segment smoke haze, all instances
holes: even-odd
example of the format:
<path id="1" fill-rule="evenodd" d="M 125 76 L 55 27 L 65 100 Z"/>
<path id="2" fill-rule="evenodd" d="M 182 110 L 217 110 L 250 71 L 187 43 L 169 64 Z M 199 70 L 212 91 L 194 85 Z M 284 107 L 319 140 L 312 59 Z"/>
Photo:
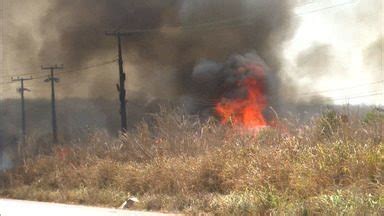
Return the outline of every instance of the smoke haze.
<path id="1" fill-rule="evenodd" d="M 56 86 L 58 105 L 59 130 L 61 135 L 70 138 L 75 131 L 90 125 L 100 128 L 106 128 L 111 132 L 119 131 L 118 102 L 116 87 L 118 78 L 116 38 L 106 36 L 105 31 L 154 29 L 155 31 L 129 35 L 123 38 L 124 68 L 127 75 L 128 107 L 130 128 L 148 113 L 157 112 L 156 104 L 181 103 L 192 113 L 198 113 L 202 115 L 212 115 L 213 102 L 218 102 L 225 92 L 223 86 L 234 74 L 234 65 L 239 66 L 250 62 L 261 64 L 267 69 L 268 85 L 268 99 L 271 105 L 278 106 L 280 89 L 294 88 L 281 82 L 279 74 L 282 57 L 283 43 L 291 37 L 295 28 L 290 1 L 268 0 L 161 0 L 80 0 L 41 0 L 32 2 L 27 0 L 6 1 L 5 54 L 2 69 L 2 81 L 18 74 L 41 72 L 40 65 L 64 64 L 65 70 L 56 72 L 61 81 Z M 46 73 L 34 75 L 40 78 L 25 83 L 25 87 L 33 91 L 26 93 L 27 122 L 28 134 L 38 133 L 43 137 L 50 133 L 49 105 L 47 100 L 50 96 L 49 84 L 43 82 Z M 15 143 L 19 134 L 20 122 L 17 101 L 4 101 L 8 107 L 3 106 L 1 112 L 2 122 L 14 122 L 7 125 L 0 125 L 0 142 Z M 15 90 L 19 84 L 15 84 L 1 86 L 4 98 L 20 97 Z M 32 125 L 38 130 L 31 129 Z"/>
<path id="2" fill-rule="evenodd" d="M 334 62 L 333 63 L 334 58 L 332 55 L 332 50 L 330 46 L 325 44 L 315 44 L 300 53 L 297 58 L 296 61 L 297 66 L 300 70 L 299 75 L 303 76 L 307 76 L 311 78 L 317 78 L 329 73 L 332 67 Z"/>
<path id="3" fill-rule="evenodd" d="M 369 66 L 373 68 L 375 70 L 380 70 L 383 65 L 382 66 L 383 60 L 383 56 L 382 51 L 383 49 L 384 39 L 383 37 L 379 37 L 366 48 L 364 53 L 365 63 Z"/>
<path id="4" fill-rule="evenodd" d="M 89 0 L 76 1 L 68 0 L 41 1 L 41 4 L 28 4 L 22 0 L 17 0 L 8 6 L 12 15 L 19 6 L 40 8 L 43 12 L 39 16 L 31 14 L 32 26 L 21 25 L 11 27 L 17 36 L 10 39 L 12 50 L 23 50 L 16 53 L 18 60 L 29 67 L 38 70 L 41 64 L 62 63 L 69 69 L 82 67 L 116 58 L 116 42 L 114 38 L 105 36 L 104 30 L 160 29 L 156 32 L 132 35 L 124 38 L 125 69 L 128 74 L 128 84 L 131 90 L 145 92 L 154 97 L 175 98 L 188 93 L 192 70 L 201 59 L 208 59 L 214 61 L 223 61 L 233 54 L 244 54 L 254 49 L 277 74 L 281 64 L 281 51 L 283 42 L 293 34 L 291 8 L 289 1 L 267 0 L 260 1 L 242 0 L 238 1 L 226 0 L 145 0 L 101 0 L 97 1 Z M 116 93 L 114 87 L 117 80 L 117 65 L 107 65 L 101 68 L 92 69 L 95 73 L 89 72 L 62 75 L 63 84 L 59 86 L 58 95 L 64 97 L 114 97 Z M 75 88 L 70 87 L 74 83 L 78 83 Z"/>

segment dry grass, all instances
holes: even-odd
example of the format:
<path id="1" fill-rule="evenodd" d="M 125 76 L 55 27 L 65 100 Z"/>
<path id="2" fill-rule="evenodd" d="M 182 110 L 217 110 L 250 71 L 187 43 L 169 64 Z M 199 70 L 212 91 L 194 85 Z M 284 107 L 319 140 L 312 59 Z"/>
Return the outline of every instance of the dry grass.
<path id="1" fill-rule="evenodd" d="M 315 119 L 307 125 L 296 126 L 290 121 L 281 121 L 280 126 L 263 130 L 257 135 L 227 126 L 220 126 L 214 121 L 201 122 L 196 118 L 173 112 L 162 111 L 151 123 L 143 123 L 134 131 L 115 139 L 102 132 L 97 132 L 89 135 L 88 139 L 69 144 L 63 148 L 50 148 L 43 151 L 36 149 L 38 145 L 30 145 L 24 149 L 24 160 L 18 167 L 3 174 L 0 183 L 0 195 L 4 197 L 117 207 L 129 195 L 136 195 L 142 201 L 136 208 L 140 209 L 183 212 L 189 214 L 206 213 L 216 215 L 368 215 L 379 215 L 384 213 L 384 140 L 383 119 L 376 117 L 362 120 L 327 112 L 321 118 Z M 25 152 L 45 152 L 40 154 L 29 154 Z"/>

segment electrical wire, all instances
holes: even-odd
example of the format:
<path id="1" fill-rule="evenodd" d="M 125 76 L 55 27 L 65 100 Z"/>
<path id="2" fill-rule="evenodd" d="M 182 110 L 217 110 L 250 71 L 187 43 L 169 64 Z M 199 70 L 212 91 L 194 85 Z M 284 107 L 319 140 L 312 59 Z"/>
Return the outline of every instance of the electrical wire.
<path id="1" fill-rule="evenodd" d="M 111 64 L 117 62 L 117 59 L 112 60 L 108 61 L 107 61 L 100 63 L 92 65 L 86 66 L 81 68 L 66 70 L 56 72 L 59 74 L 68 73 L 72 73 L 81 71 L 85 71 L 90 69 L 99 67 Z"/>
<path id="2" fill-rule="evenodd" d="M 30 73 L 26 73 L 14 75 L 7 74 L 5 75 L 0 75 L 0 77 L 9 77 L 10 78 L 20 76 L 28 76 L 29 75 L 40 74 L 44 72 L 32 72 Z"/>
<path id="3" fill-rule="evenodd" d="M 12 84 L 14 82 L 0 82 L 0 85 Z"/>
<path id="4" fill-rule="evenodd" d="M 312 10 L 305 12 L 296 14 L 297 16 L 301 16 L 309 14 L 316 13 L 322 11 L 328 10 L 340 7 L 353 4 L 358 2 L 360 0 L 353 0 L 351 1 L 342 3 L 333 5 L 331 6 L 326 7 Z"/>
<path id="5" fill-rule="evenodd" d="M 188 26 L 181 26 L 175 27 L 187 31 L 203 31 L 220 29 L 225 28 L 232 28 L 238 26 L 252 25 L 253 23 L 249 21 L 257 17 L 253 16 L 241 16 L 239 17 L 232 18 L 217 20 L 219 21 L 214 21 L 197 24 Z M 335 5 L 314 10 L 299 14 L 296 14 L 296 16 L 300 16 L 323 11 L 347 5 L 353 4 L 358 2 L 360 0 L 353 0 L 351 1 Z M 122 31 L 122 33 L 130 34 L 143 33 L 158 33 L 167 31 L 161 28 L 153 28 L 151 29 L 134 29 L 130 30 Z M 239 22 L 248 21 L 248 22 L 246 23 L 234 23 L 231 22 L 236 22 L 234 21 L 241 21 Z M 232 24 L 228 26 L 229 25 L 222 25 L 225 24 L 229 24 L 231 23 L 232 23 Z M 119 26 L 119 31 L 121 28 L 121 26 Z"/>
<path id="6" fill-rule="evenodd" d="M 382 93 L 378 92 L 376 93 L 368 94 L 364 95 L 354 96 L 342 98 L 338 98 L 332 99 L 332 101 L 336 101 L 349 100 L 353 99 L 366 98 L 374 96 L 380 96 L 384 94 Z"/>
<path id="7" fill-rule="evenodd" d="M 200 31 L 202 30 L 206 31 L 213 30 L 219 30 L 229 28 L 239 27 L 241 26 L 252 25 L 252 22 L 242 23 L 234 23 L 230 25 L 221 25 L 237 21 L 241 21 L 250 20 L 255 17 L 249 16 L 243 16 L 239 17 L 224 19 L 217 21 L 207 22 L 189 26 L 179 27 L 183 30 L 190 31 L 196 31 L 196 30 Z M 161 32 L 165 30 L 163 29 L 159 28 L 156 28 L 152 29 L 137 29 L 126 31 L 124 32 L 127 33 L 131 34 L 138 33 L 152 33 Z M 307 14 L 322 11 L 322 10 L 326 10 L 337 7 L 343 6 L 349 4 L 355 3 L 358 0 L 354 0 L 349 2 L 348 2 L 331 6 L 329 7 L 318 9 L 304 14 Z M 23 76 L 30 75 L 39 74 L 42 72 L 36 72 L 32 73 L 26 73 L 18 75 L 16 76 Z M 78 69 L 81 70 L 85 70 L 93 68 L 93 66 L 89 67 L 87 67 L 83 69 Z M 0 75 L 0 77 L 7 77 L 7 75 Z M 66 71 L 69 72 L 75 72 L 76 70 L 72 71 Z M 212 26 L 216 25 L 216 27 Z M 8 75 L 8 77 L 12 77 L 10 76 Z"/>
<path id="8" fill-rule="evenodd" d="M 223 28 L 235 27 L 240 26 L 246 25 L 250 25 L 253 23 L 234 23 L 230 25 L 221 25 L 226 24 L 236 21 L 243 21 L 252 19 L 252 16 L 245 16 L 243 17 L 231 18 L 222 20 L 203 23 L 190 26 L 181 27 L 181 29 L 188 31 L 201 30 L 219 30 Z M 384 80 L 376 82 L 364 84 L 347 88 L 333 89 L 324 90 L 316 92 L 312 92 L 304 94 L 301 94 L 301 96 L 308 96 L 317 94 L 321 93 L 339 91 L 350 89 L 357 88 L 370 85 L 379 84 L 384 82 Z M 67 71 L 58 71 L 59 74 L 76 72 L 81 71 L 87 70 L 93 68 L 98 67 L 115 62 L 117 61 L 115 60 L 103 63 L 78 69 L 71 70 Z M 352 1 L 344 3 L 335 5 L 319 9 L 318 9 L 296 15 L 302 15 L 319 12 L 321 11 L 343 6 L 350 4 L 356 3 L 358 1 Z M 151 33 L 163 31 L 163 29 L 157 28 L 155 29 L 138 29 L 126 31 L 126 33 Z M 34 74 L 38 73 L 29 73 L 27 74 L 18 75 L 20 76 Z M 356 97 L 349 97 L 352 98 L 360 98 L 366 96 L 358 96 Z M 8 82 L 6 83 L 0 83 L 1 84 L 8 84 L 13 82 Z M 35 77 L 34 79 L 43 78 L 41 77 Z M 345 100 L 345 98 L 341 99 L 334 99 L 337 100 Z M 217 25 L 216 28 L 212 26 Z M 372 95 L 365 95 L 368 96 L 374 96 Z M 373 95 L 378 95 L 377 93 Z"/>
<path id="9" fill-rule="evenodd" d="M 359 88 L 361 87 L 373 85 L 380 84 L 384 83 L 384 80 L 380 80 L 382 81 L 371 82 L 371 83 L 360 84 L 355 86 L 345 87 L 346 88 L 330 89 L 317 91 L 306 93 L 302 93 L 298 95 L 302 96 L 309 96 L 318 95 L 322 93 L 335 92 L 347 90 Z"/>
<path id="10" fill-rule="evenodd" d="M 111 64 L 117 61 L 116 59 L 108 61 L 107 61 L 92 65 L 87 66 L 80 68 L 74 68 L 69 70 L 57 71 L 56 73 L 58 74 L 71 73 L 88 70 L 94 68 L 100 67 L 106 65 Z M 19 74 L 12 76 L 8 75 L 10 76 L 3 75 L 0 77 L 6 77 L 10 78 L 20 76 L 20 77 L 23 76 L 38 74 L 46 74 L 46 72 L 36 72 L 32 73 L 29 73 Z M 49 74 L 45 75 L 43 76 L 45 77 Z"/>

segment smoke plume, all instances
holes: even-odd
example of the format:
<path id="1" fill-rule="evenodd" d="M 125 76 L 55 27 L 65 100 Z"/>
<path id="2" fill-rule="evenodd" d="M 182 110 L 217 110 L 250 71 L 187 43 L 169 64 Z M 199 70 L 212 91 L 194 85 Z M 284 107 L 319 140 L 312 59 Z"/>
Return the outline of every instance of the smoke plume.
<path id="1" fill-rule="evenodd" d="M 157 31 L 130 35 L 124 38 L 124 54 L 126 62 L 126 70 L 128 74 L 128 85 L 136 91 L 143 91 L 155 97 L 176 98 L 187 93 L 193 68 L 202 59 L 207 59 L 218 62 L 223 61 L 235 53 L 245 53 L 254 50 L 261 56 L 272 69 L 277 72 L 280 67 L 280 57 L 283 42 L 290 37 L 293 31 L 291 13 L 291 5 L 289 1 L 267 0 L 256 1 L 250 0 L 160 0 L 101 0 L 97 1 L 91 0 L 53 0 L 46 2 L 44 13 L 34 25 L 39 33 L 38 40 L 31 38 L 15 38 L 13 42 L 18 47 L 28 44 L 25 56 L 37 56 L 37 59 L 29 58 L 33 66 L 52 63 L 62 63 L 68 68 L 76 68 L 86 66 L 93 62 L 99 62 L 116 58 L 116 42 L 114 38 L 105 36 L 104 32 L 108 30 L 157 29 Z M 60 94 L 67 94 L 71 96 L 84 96 L 81 92 L 87 92 L 86 97 L 98 96 L 109 97 L 115 93 L 113 86 L 116 81 L 116 67 L 110 67 L 92 69 L 102 72 L 69 74 L 62 78 L 68 80 L 67 84 L 80 79 L 87 79 L 85 83 L 76 86 L 76 90 L 66 87 Z M 21 0 L 19 4 L 14 3 L 14 7 L 20 6 Z M 84 89 L 86 85 L 88 90 Z"/>
<path id="2" fill-rule="evenodd" d="M 380 70 L 380 69 L 382 66 L 383 59 L 383 55 L 382 53 L 384 41 L 384 37 L 379 37 L 366 48 L 364 53 L 365 63 L 369 66 L 374 70 Z M 379 77 L 379 73 L 375 76 Z"/>
<path id="3" fill-rule="evenodd" d="M 233 55 L 227 59 L 225 63 L 219 63 L 208 60 L 203 60 L 195 66 L 192 75 L 192 81 L 191 90 L 192 94 L 183 98 L 185 103 L 191 112 L 202 112 L 203 115 L 211 115 L 216 112 L 226 119 L 235 117 L 232 115 L 242 115 L 248 112 L 256 117 L 262 114 L 266 115 L 268 105 L 275 107 L 278 105 L 276 98 L 277 92 L 273 88 L 277 86 L 278 79 L 273 72 L 256 52 L 251 52 L 244 55 Z M 243 124 L 244 116 L 238 116 L 239 121 Z M 261 120 L 265 125 L 264 116 Z M 257 117 L 254 121 L 258 121 Z"/>
<path id="4" fill-rule="evenodd" d="M 8 17 L 20 17 L 6 27 L 10 35 L 6 38 L 8 49 L 13 52 L 7 56 L 9 66 L 13 63 L 32 70 L 16 71 L 16 73 L 40 72 L 40 65 L 64 64 L 65 72 L 56 74 L 62 79 L 57 86 L 58 106 L 58 113 L 65 111 L 65 98 L 95 99 L 100 97 L 114 100 L 115 109 L 101 109 L 104 105 L 97 99 L 88 108 L 99 118 L 95 125 L 103 124 L 110 128 L 117 125 L 118 113 L 117 95 L 115 85 L 118 80 L 116 63 L 93 67 L 82 72 L 76 69 L 115 60 L 117 55 L 116 38 L 106 36 L 105 31 L 145 30 L 150 29 L 155 30 L 133 34 L 123 38 L 124 61 L 127 74 L 128 101 L 130 116 L 139 116 L 145 112 L 142 106 L 136 106 L 132 100 L 138 98 L 143 99 L 137 104 L 148 104 L 148 101 L 174 101 L 184 103 L 190 112 L 211 115 L 215 103 L 219 102 L 220 98 L 241 92 L 241 88 L 228 89 L 237 67 L 250 63 L 263 64 L 269 88 L 265 89 L 268 105 L 278 106 L 279 90 L 293 87 L 281 82 L 279 75 L 283 43 L 291 37 L 295 26 L 292 17 L 292 9 L 290 1 L 269 0 L 149 0 L 41 0 L 37 2 L 22 0 L 14 0 L 8 7 Z M 44 78 L 27 82 L 25 86 L 33 91 L 27 93 L 26 98 L 49 98 L 49 85 L 42 82 Z M 39 114 L 31 114 L 30 124 L 34 124 L 38 121 L 31 118 Z M 31 104 L 31 109 L 36 109 L 39 105 Z M 41 107 L 46 107 L 46 103 L 40 103 Z M 74 111 L 66 115 L 76 115 Z M 49 123 L 42 122 L 47 128 Z M 47 117 L 40 117 L 48 121 Z"/>
<path id="5" fill-rule="evenodd" d="M 334 57 L 332 54 L 332 49 L 330 45 L 322 44 L 315 44 L 301 52 L 298 56 L 296 60 L 296 64 L 299 69 L 298 75 L 302 76 L 306 76 L 312 79 L 315 79 L 325 75 L 331 72 L 332 67 L 334 63 Z"/>

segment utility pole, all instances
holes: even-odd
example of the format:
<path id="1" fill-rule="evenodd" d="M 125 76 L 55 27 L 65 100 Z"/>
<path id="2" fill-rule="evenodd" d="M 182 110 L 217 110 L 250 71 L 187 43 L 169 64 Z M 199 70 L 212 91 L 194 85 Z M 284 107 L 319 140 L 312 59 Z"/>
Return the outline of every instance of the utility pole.
<path id="1" fill-rule="evenodd" d="M 20 87 L 18 90 L 18 91 L 21 95 L 21 123 L 22 141 L 22 145 L 25 146 L 26 132 L 26 122 L 25 107 L 24 92 L 26 91 L 30 91 L 30 90 L 24 87 L 24 81 L 32 80 L 32 77 L 28 78 L 19 77 L 13 78 L 12 76 L 12 81 L 15 82 L 20 82 Z M 19 154 L 21 149 L 19 145 Z"/>
<path id="2" fill-rule="evenodd" d="M 119 70 L 119 84 L 117 84 L 117 89 L 119 93 L 120 106 L 121 126 L 121 131 L 126 133 L 127 129 L 127 121 L 126 100 L 126 91 L 125 87 L 126 75 L 124 72 L 123 64 L 122 51 L 121 41 L 121 37 L 129 35 L 128 33 L 114 32 L 106 32 L 107 37 L 108 36 L 114 36 L 117 38 L 118 50 L 118 58 Z"/>
<path id="3" fill-rule="evenodd" d="M 63 66 L 59 66 L 56 65 L 47 67 L 42 66 L 41 69 L 44 70 L 49 70 L 50 72 L 50 76 L 44 81 L 46 82 L 50 82 L 51 84 L 51 108 L 52 118 L 51 116 L 52 123 L 52 127 L 53 143 L 56 144 L 58 143 L 57 128 L 56 110 L 55 93 L 55 83 L 59 82 L 59 78 L 58 78 L 54 76 L 54 71 L 63 69 Z"/>

